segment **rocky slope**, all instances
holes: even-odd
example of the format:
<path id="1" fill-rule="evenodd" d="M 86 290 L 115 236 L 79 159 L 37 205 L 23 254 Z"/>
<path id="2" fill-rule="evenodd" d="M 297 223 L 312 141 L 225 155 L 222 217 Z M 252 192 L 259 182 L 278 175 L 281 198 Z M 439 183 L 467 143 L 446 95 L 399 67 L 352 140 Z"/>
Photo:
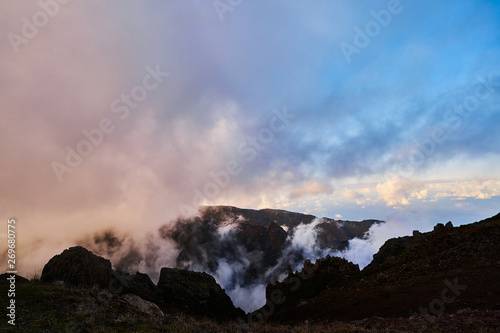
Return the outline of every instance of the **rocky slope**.
<path id="1" fill-rule="evenodd" d="M 204 271 L 215 275 L 220 262 L 224 261 L 233 266 L 243 266 L 240 276 L 235 277 L 239 286 L 245 286 L 257 283 L 264 284 L 271 283 L 284 273 L 288 264 L 297 265 L 308 259 L 303 253 L 303 249 L 291 246 L 294 234 L 298 227 L 310 225 L 317 219 L 316 216 L 279 210 L 267 209 L 260 210 L 244 209 L 228 206 L 208 206 L 200 209 L 200 217 L 185 219 L 180 219 L 173 224 L 166 226 L 160 230 L 162 238 L 173 240 L 181 251 L 177 259 L 177 267 Z M 322 218 L 317 224 L 314 230 L 317 241 L 316 250 L 339 250 L 345 248 L 350 240 L 357 237 L 361 238 L 373 224 L 383 222 L 378 220 L 352 221 L 335 220 L 326 218 Z M 268 276 L 264 276 L 263 272 L 268 272 Z"/>
<path id="2" fill-rule="evenodd" d="M 202 219 L 210 221 L 218 226 L 225 221 L 237 221 L 240 225 L 268 227 L 271 222 L 273 222 L 289 235 L 293 233 L 294 229 L 301 224 L 309 224 L 318 217 L 309 214 L 305 214 L 274 209 L 263 209 L 259 210 L 245 209 L 229 206 L 207 206 L 200 209 Z M 322 222 L 318 225 L 321 242 L 320 247 L 342 248 L 346 244 L 345 242 L 356 237 L 361 238 L 372 225 L 376 223 L 382 223 L 383 221 L 373 219 L 369 220 L 357 221 L 338 220 L 322 217 Z M 284 241 L 280 239 L 280 244 Z"/>
<path id="3" fill-rule="evenodd" d="M 438 224 L 432 232 L 422 233 L 415 231 L 413 235 L 388 240 L 374 257 L 373 262 L 362 271 L 355 265 L 341 258 L 327 257 L 312 264 L 307 260 L 301 273 L 289 270 L 287 279 L 267 286 L 266 293 L 269 302 L 260 310 L 247 315 L 235 308 L 223 290 L 209 274 L 166 268 L 161 270 L 159 283 L 155 285 L 146 274 L 137 273 L 132 275 L 112 269 L 108 261 L 81 247 L 73 247 L 52 258 L 44 268 L 40 282 L 27 280 L 18 276 L 16 289 L 17 329 L 23 332 L 198 332 L 203 331 L 226 332 L 446 332 L 497 332 L 500 324 L 500 214 L 489 219 L 455 228 L 450 224 Z M 6 273 L 0 276 L 0 294 L 6 294 L 9 287 Z M 0 331 L 11 331 L 3 321 L 0 325 Z"/>
<path id="4" fill-rule="evenodd" d="M 85 288 L 91 288 L 96 287 L 117 295 L 134 295 L 146 301 L 153 303 L 165 311 L 181 311 L 195 315 L 204 316 L 218 320 L 227 320 L 234 319 L 244 314 L 240 309 L 236 309 L 222 288 L 218 285 L 213 277 L 205 273 L 192 272 L 184 270 L 168 268 L 162 268 L 159 281 L 156 286 L 147 275 L 138 272 L 134 275 L 113 270 L 110 261 L 94 254 L 81 246 L 77 246 L 63 251 L 61 254 L 55 256 L 45 265 L 41 277 L 41 282 L 48 283 L 58 283 L 68 287 Z"/>
<path id="5" fill-rule="evenodd" d="M 404 318 L 455 313 L 460 310 L 470 308 L 476 310 L 500 310 L 500 215 L 472 224 L 455 227 L 450 223 L 437 225 L 432 232 L 422 233 L 415 231 L 412 236 L 401 237 L 388 240 L 374 257 L 374 261 L 359 273 L 352 264 L 341 262 L 335 258 L 330 258 L 304 270 L 301 275 L 308 275 L 307 270 L 313 271 L 309 279 L 300 279 L 298 273 L 291 273 L 287 279 L 295 279 L 301 283 L 294 290 L 285 283 L 279 283 L 268 287 L 268 304 L 253 315 L 264 317 L 272 321 L 330 320 L 358 320 L 374 316 Z M 276 297 L 282 293 L 285 297 Z M 331 267 L 331 274 L 327 272 Z"/>

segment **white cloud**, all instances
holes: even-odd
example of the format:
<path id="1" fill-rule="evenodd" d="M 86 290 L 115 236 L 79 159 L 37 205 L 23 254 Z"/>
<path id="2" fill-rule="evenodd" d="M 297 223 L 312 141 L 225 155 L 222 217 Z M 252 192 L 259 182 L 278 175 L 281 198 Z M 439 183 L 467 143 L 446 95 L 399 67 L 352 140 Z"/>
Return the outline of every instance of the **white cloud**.
<path id="1" fill-rule="evenodd" d="M 327 184 L 312 180 L 311 181 L 305 182 L 299 186 L 293 189 L 290 193 L 290 198 L 295 199 L 306 195 L 327 194 L 332 193 L 332 188 Z"/>
<path id="2" fill-rule="evenodd" d="M 425 186 L 419 182 L 414 182 L 400 176 L 394 176 L 385 182 L 377 184 L 376 189 L 379 195 L 387 204 L 389 206 L 410 205 L 410 199 L 412 196 L 416 197 L 421 196 L 419 197 L 427 196 L 425 192 L 416 195 L 412 195 L 415 191 L 423 188 Z"/>
<path id="3" fill-rule="evenodd" d="M 490 179 L 467 179 L 465 180 L 455 180 L 452 182 L 442 182 L 430 184 L 429 188 L 434 192 L 432 201 L 436 201 L 442 198 L 446 198 L 450 197 L 456 200 L 462 200 L 466 198 L 487 199 L 500 195 L 500 180 Z"/>
<path id="4" fill-rule="evenodd" d="M 345 188 L 344 190 L 343 197 L 348 199 L 353 200 L 359 205 L 363 205 L 366 203 L 365 196 L 365 195 L 353 189 L 349 189 Z M 365 189 L 360 190 L 364 192 L 367 193 L 365 190 Z"/>

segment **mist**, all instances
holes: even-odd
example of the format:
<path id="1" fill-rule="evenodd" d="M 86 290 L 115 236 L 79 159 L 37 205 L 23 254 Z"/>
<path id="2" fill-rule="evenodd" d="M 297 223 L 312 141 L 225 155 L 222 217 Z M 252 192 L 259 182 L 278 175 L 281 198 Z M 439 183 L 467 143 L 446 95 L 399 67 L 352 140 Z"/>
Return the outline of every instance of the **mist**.
<path id="1" fill-rule="evenodd" d="M 362 269 L 368 265 L 372 260 L 374 255 L 387 240 L 397 237 L 412 235 L 413 230 L 417 230 L 424 232 L 431 230 L 438 221 L 432 221 L 424 214 L 417 214 L 410 212 L 401 211 L 401 212 L 391 214 L 387 219 L 385 223 L 373 224 L 363 238 L 355 238 L 349 241 L 348 247 L 341 251 L 333 251 L 332 255 L 343 258 L 358 265 Z"/>
<path id="2" fill-rule="evenodd" d="M 240 238 L 246 236 L 240 224 L 243 218 L 239 217 L 214 223 L 197 216 L 189 218 L 179 218 L 162 226 L 154 233 L 149 233 L 142 237 L 110 229 L 88 235 L 77 242 L 97 254 L 110 259 L 114 268 L 133 274 L 137 271 L 148 274 L 155 284 L 158 280 L 161 267 L 173 267 L 208 273 L 221 285 L 236 306 L 247 312 L 253 311 L 263 306 L 266 301 L 265 295 L 266 285 L 281 281 L 287 276 L 289 267 L 292 271 L 301 271 L 305 259 L 313 261 L 334 254 L 334 249 L 320 248 L 317 241 L 319 225 L 323 220 L 316 217 L 311 223 L 301 223 L 287 232 L 283 248 L 275 252 L 280 255 L 272 260 L 256 243 L 243 244 Z"/>

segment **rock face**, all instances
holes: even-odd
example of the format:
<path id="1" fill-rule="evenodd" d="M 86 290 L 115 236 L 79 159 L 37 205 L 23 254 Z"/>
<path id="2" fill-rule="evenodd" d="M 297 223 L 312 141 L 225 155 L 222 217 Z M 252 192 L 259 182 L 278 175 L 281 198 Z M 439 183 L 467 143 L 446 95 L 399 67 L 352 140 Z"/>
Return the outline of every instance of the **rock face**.
<path id="1" fill-rule="evenodd" d="M 205 273 L 200 273 L 177 269 L 162 268 L 160 275 L 160 280 L 157 286 L 152 282 L 148 275 L 137 272 L 133 276 L 127 273 L 114 271 L 111 267 L 110 261 L 96 255 L 81 246 L 70 248 L 55 256 L 45 265 L 42 274 L 41 281 L 47 283 L 62 281 L 68 286 L 85 287 L 89 288 L 97 286 L 116 296 L 123 296 L 130 303 L 147 313 L 153 313 L 153 317 L 158 318 L 160 314 L 155 307 L 186 312 L 193 314 L 210 317 L 219 320 L 233 319 L 244 315 L 243 311 L 235 308 L 230 299 L 222 288 L 218 285 L 213 277 Z M 155 306 L 151 306 L 154 302 Z"/>
<path id="2" fill-rule="evenodd" d="M 415 232 L 413 237 L 407 236 L 390 239 L 384 243 L 384 244 L 374 256 L 372 262 L 363 270 L 370 271 L 380 269 L 380 267 L 388 267 L 397 263 L 401 259 L 400 255 L 408 248 L 422 239 L 426 239 L 420 232 L 415 238 Z"/>
<path id="3" fill-rule="evenodd" d="M 313 265 L 308 259 L 304 263 L 304 269 L 300 272 L 291 273 L 281 282 L 266 286 L 266 295 L 267 303 L 259 312 L 265 316 L 270 313 L 276 315 L 287 310 L 296 308 L 308 303 L 308 300 L 318 295 L 328 287 L 328 289 L 355 276 L 360 273 L 359 266 L 341 258 L 327 256 L 326 258 L 317 260 Z M 256 312 L 255 316 L 260 316 Z"/>
<path id="4" fill-rule="evenodd" d="M 248 262 L 239 274 L 238 282 L 241 287 L 273 282 L 286 272 L 287 264 L 298 265 L 306 259 L 302 250 L 294 250 L 291 246 L 291 238 L 295 233 L 299 225 L 305 226 L 317 221 L 315 216 L 281 210 L 265 209 L 260 210 L 244 209 L 228 206 L 208 206 L 200 209 L 200 216 L 188 219 L 180 219 L 173 224 L 160 229 L 161 237 L 175 242 L 180 252 L 177 258 L 177 268 L 202 267 L 205 272 L 216 274 L 221 259 L 231 265 L 241 265 L 241 261 Z M 317 234 L 317 244 L 320 249 L 337 250 L 345 249 L 350 239 L 363 237 L 372 225 L 383 222 L 378 220 L 352 221 L 335 220 L 322 217 L 314 229 Z M 222 234 L 221 229 L 225 230 Z"/>
<path id="5" fill-rule="evenodd" d="M 70 286 L 89 287 L 96 285 L 102 288 L 107 288 L 112 278 L 112 268 L 110 261 L 101 257 L 95 255 L 86 249 L 80 246 L 76 246 L 63 251 L 61 254 L 55 256 L 44 266 L 41 277 L 41 281 L 47 283 L 58 281 L 63 281 Z"/>
<path id="6" fill-rule="evenodd" d="M 218 320 L 223 320 L 234 319 L 245 314 L 243 311 L 234 307 L 231 300 L 210 274 L 195 272 L 180 269 L 168 268 L 162 268 L 160 274 L 160 278 L 157 286 L 162 295 L 163 299 L 169 306 L 173 304 L 180 305 L 190 312 L 216 318 Z"/>
<path id="7" fill-rule="evenodd" d="M 268 304 L 259 311 L 260 315 L 276 321 L 353 320 L 373 317 L 413 317 L 427 315 L 453 314 L 462 309 L 467 308 L 482 311 L 500 309 L 500 214 L 482 221 L 453 228 L 452 223 L 438 224 L 433 231 L 425 233 L 414 232 L 412 236 L 401 237 L 388 240 L 374 256 L 373 262 L 357 274 L 351 269 L 343 280 L 331 280 L 334 276 L 320 280 L 321 264 L 312 272 L 311 277 L 297 280 L 290 286 L 295 290 L 284 297 L 272 289 L 283 289 L 283 283 L 268 286 L 267 292 Z M 269 305 L 273 299 L 275 305 L 273 309 Z M 291 300 L 296 306 L 286 306 Z M 313 289 L 322 284 L 322 288 Z M 308 264 L 306 268 L 315 267 Z M 343 271 L 337 268 L 339 274 Z"/>
<path id="8" fill-rule="evenodd" d="M 138 272 L 136 272 L 134 276 L 123 272 L 113 272 L 113 278 L 108 288 L 113 292 L 121 294 L 128 293 L 136 295 L 146 300 L 162 306 L 166 305 L 157 287 L 152 281 L 148 275 Z"/>

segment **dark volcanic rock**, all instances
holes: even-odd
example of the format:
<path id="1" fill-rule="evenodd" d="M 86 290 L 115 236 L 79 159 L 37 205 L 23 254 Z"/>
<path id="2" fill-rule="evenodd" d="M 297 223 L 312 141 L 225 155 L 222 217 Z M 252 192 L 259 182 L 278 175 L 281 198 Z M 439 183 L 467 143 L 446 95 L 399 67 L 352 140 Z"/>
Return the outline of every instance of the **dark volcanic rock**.
<path id="1" fill-rule="evenodd" d="M 157 286 L 161 292 L 164 300 L 168 306 L 173 305 L 181 305 L 189 312 L 214 318 L 218 320 L 227 320 L 236 318 L 245 315 L 243 311 L 234 307 L 231 300 L 210 274 L 203 273 L 171 268 L 162 268 L 160 274 L 160 278 Z"/>
<path id="2" fill-rule="evenodd" d="M 113 272 L 113 278 L 108 288 L 113 292 L 123 294 L 133 294 L 138 296 L 145 300 L 149 301 L 161 306 L 165 305 L 160 292 L 156 285 L 152 281 L 148 275 L 138 272 L 136 272 L 134 276 L 123 272 Z"/>
<path id="3" fill-rule="evenodd" d="M 297 226 L 310 224 L 317 219 L 315 216 L 281 210 L 265 209 L 260 210 L 244 209 L 228 206 L 208 206 L 200 209 L 200 217 L 188 219 L 179 219 L 172 225 L 160 228 L 160 236 L 175 241 L 180 251 L 177 260 L 177 267 L 188 269 L 195 267 L 202 267 L 205 272 L 216 274 L 220 259 L 232 265 L 239 265 L 243 262 L 245 267 L 238 277 L 238 283 L 242 288 L 256 284 L 275 282 L 278 277 L 285 273 L 288 264 L 297 265 L 307 259 L 305 251 L 299 248 L 292 248 L 290 240 L 297 230 Z M 320 250 L 341 250 L 347 247 L 351 239 L 363 237 L 372 225 L 383 222 L 378 220 L 366 220 L 358 222 L 320 218 L 314 230 L 317 234 L 317 244 Z M 218 228 L 233 225 L 233 230 L 226 231 L 222 238 Z M 284 259 L 284 251 L 288 251 Z M 261 280 L 265 275 L 265 281 Z"/>
<path id="4" fill-rule="evenodd" d="M 476 223 L 454 227 L 450 224 L 438 224 L 434 231 L 425 233 L 415 232 L 413 236 L 402 237 L 388 240 L 374 257 L 374 261 L 359 273 L 335 284 L 329 284 L 313 297 L 298 298 L 292 307 L 271 311 L 269 307 L 261 309 L 262 314 L 270 313 L 268 320 L 285 322 L 336 320 L 353 320 L 373 317 L 374 316 L 388 318 L 402 317 L 406 318 L 430 315 L 456 314 L 459 310 L 467 308 L 480 311 L 495 310 L 500 308 L 500 226 L 500 215 Z M 316 281 L 319 270 L 315 270 L 310 280 L 305 279 L 293 287 L 297 290 L 290 296 L 303 294 L 312 295 L 315 284 L 308 285 L 306 281 Z M 280 301 L 276 292 L 273 297 Z M 454 296 L 448 299 L 447 294 Z M 268 292 L 268 297 L 274 295 Z"/>
<path id="5" fill-rule="evenodd" d="M 315 219 L 315 216 L 311 215 L 272 209 L 252 210 L 254 209 L 245 209 L 229 206 L 206 206 L 201 209 L 203 218 L 215 222 L 224 221 L 242 216 L 246 222 L 252 225 L 259 225 L 267 227 L 270 221 L 274 221 L 279 225 L 285 225 L 291 228 L 303 223 L 307 224 L 311 222 Z"/>
<path id="6" fill-rule="evenodd" d="M 444 224 L 441 223 L 437 223 L 433 230 L 435 232 L 440 232 L 444 230 L 445 230 L 445 228 Z"/>
<path id="7" fill-rule="evenodd" d="M 421 240 L 426 238 L 421 233 L 419 238 L 407 236 L 390 239 L 384 243 L 384 244 L 374 256 L 372 262 L 366 267 L 365 267 L 364 271 L 372 271 L 380 269 L 382 267 L 386 268 L 396 264 L 401 258 L 400 256 L 405 250 L 413 245 L 416 241 L 420 242 Z"/>
<path id="8" fill-rule="evenodd" d="M 110 261 L 94 254 L 81 246 L 76 246 L 63 251 L 61 254 L 55 256 L 44 266 L 41 277 L 41 281 L 47 283 L 58 281 L 63 281 L 67 284 L 73 286 L 80 286 L 91 287 L 96 285 L 102 288 L 107 288 L 112 278 L 112 270 Z"/>
<path id="9" fill-rule="evenodd" d="M 287 238 L 287 232 L 282 229 L 279 225 L 274 222 L 270 222 L 267 228 L 265 233 L 264 252 L 264 259 L 266 267 L 270 266 L 274 266 L 278 261 L 282 254 L 282 251 Z"/>
<path id="10" fill-rule="evenodd" d="M 52 258 L 45 266 L 42 273 L 42 282 L 64 281 L 68 286 L 89 287 L 97 286 L 103 289 L 108 289 L 112 294 L 119 295 L 133 294 L 147 301 L 152 302 L 163 308 L 173 309 L 222 320 L 232 319 L 244 315 L 243 311 L 234 307 L 231 300 L 217 283 L 213 277 L 205 273 L 200 273 L 177 269 L 162 268 L 158 287 L 152 282 L 148 275 L 137 272 L 133 275 L 126 273 L 112 270 L 110 261 L 96 255 L 82 247 L 78 246 L 66 250 Z"/>
<path id="11" fill-rule="evenodd" d="M 293 309 L 308 302 L 308 300 L 318 295 L 327 288 L 331 288 L 342 282 L 344 282 L 360 273 L 359 266 L 341 258 L 327 256 L 326 258 L 317 260 L 315 264 L 312 264 L 309 259 L 304 262 L 304 269 L 300 272 L 291 273 L 281 282 L 266 286 L 266 296 L 267 302 L 265 306 L 253 314 L 259 316 L 258 312 L 265 315 L 271 311 L 274 315 L 278 314 L 289 309 Z"/>

